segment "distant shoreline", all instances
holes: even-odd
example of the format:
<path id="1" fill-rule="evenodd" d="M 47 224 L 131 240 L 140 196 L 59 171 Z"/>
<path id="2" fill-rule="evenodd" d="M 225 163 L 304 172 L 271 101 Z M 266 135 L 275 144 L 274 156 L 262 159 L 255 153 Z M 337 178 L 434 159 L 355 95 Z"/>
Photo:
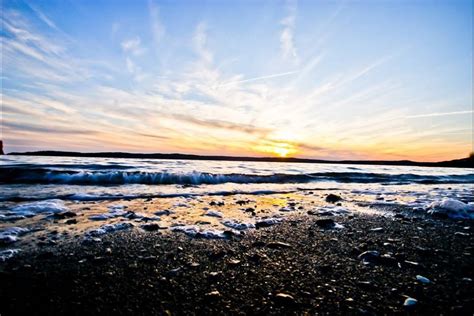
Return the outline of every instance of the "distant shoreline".
<path id="1" fill-rule="evenodd" d="M 87 153 L 59 151 L 37 151 L 33 152 L 15 152 L 9 153 L 6 155 L 38 156 L 80 157 L 99 158 L 117 158 L 140 159 L 159 159 L 182 160 L 199 160 L 222 161 L 244 161 L 267 162 L 311 163 L 332 164 L 349 164 L 372 165 L 416 166 L 435 167 L 473 168 L 474 168 L 474 156 L 465 158 L 447 161 L 435 162 L 421 162 L 406 160 L 393 161 L 375 160 L 324 160 L 316 159 L 294 158 L 260 157 L 221 156 L 184 154 L 174 153 L 170 154 L 154 153 L 134 153 L 112 152 L 99 152 Z"/>

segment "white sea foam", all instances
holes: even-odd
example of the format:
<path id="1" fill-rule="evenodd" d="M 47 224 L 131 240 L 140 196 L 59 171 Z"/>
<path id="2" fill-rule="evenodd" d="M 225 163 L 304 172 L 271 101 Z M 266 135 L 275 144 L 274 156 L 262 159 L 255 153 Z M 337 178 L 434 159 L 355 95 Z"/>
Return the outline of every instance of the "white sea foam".
<path id="1" fill-rule="evenodd" d="M 217 211 L 210 210 L 208 211 L 203 215 L 207 216 L 214 217 L 222 218 L 223 216 L 223 214 L 222 213 Z"/>
<path id="2" fill-rule="evenodd" d="M 15 255 L 21 251 L 20 249 L 8 249 L 0 251 L 0 262 L 4 262 L 9 259 L 13 257 Z"/>
<path id="3" fill-rule="evenodd" d="M 191 237 L 199 237 L 209 239 L 223 239 L 227 238 L 227 236 L 224 231 L 218 230 L 201 230 L 198 226 L 194 225 L 187 225 L 183 226 L 175 226 L 170 229 L 173 231 L 182 232 Z"/>
<path id="4" fill-rule="evenodd" d="M 11 212 L 18 215 L 29 216 L 33 216 L 39 213 L 60 213 L 68 210 L 63 201 L 56 199 L 39 201 L 29 203 L 25 203 L 13 208 Z"/>
<path id="5" fill-rule="evenodd" d="M 14 221 L 24 219 L 27 217 L 23 215 L 14 214 L 4 215 L 5 214 L 0 214 L 0 221 Z"/>
<path id="6" fill-rule="evenodd" d="M 4 229 L 0 231 L 0 244 L 10 244 L 15 242 L 19 240 L 18 237 L 19 236 L 28 232 L 29 232 L 29 230 L 25 228 L 17 227 L 10 227 Z"/>
<path id="7" fill-rule="evenodd" d="M 284 220 L 281 218 L 265 218 L 267 219 L 262 219 L 257 221 L 256 224 L 258 226 L 262 226 L 260 227 L 266 226 L 270 226 L 281 223 Z"/>
<path id="8" fill-rule="evenodd" d="M 117 217 L 126 215 L 127 213 L 124 209 L 124 205 L 115 205 L 110 207 L 109 208 L 109 212 L 107 213 L 100 214 L 89 216 L 90 221 L 91 220 L 105 220 Z"/>
<path id="9" fill-rule="evenodd" d="M 474 219 L 474 205 L 469 203 L 469 204 L 463 202 L 455 199 L 449 198 L 444 198 L 441 200 L 430 203 L 427 208 L 429 214 L 444 214 L 452 218 Z"/>
<path id="10" fill-rule="evenodd" d="M 255 228 L 255 224 L 251 223 L 245 223 L 232 220 L 225 220 L 221 223 L 224 225 L 231 228 L 239 230 L 244 230 L 252 228 Z"/>
<path id="11" fill-rule="evenodd" d="M 109 233 L 121 230 L 125 230 L 130 228 L 134 226 L 133 224 L 125 222 L 121 223 L 109 224 L 103 225 L 101 226 L 97 229 L 90 230 L 86 232 L 86 236 L 90 236 L 94 237 L 103 235 Z"/>

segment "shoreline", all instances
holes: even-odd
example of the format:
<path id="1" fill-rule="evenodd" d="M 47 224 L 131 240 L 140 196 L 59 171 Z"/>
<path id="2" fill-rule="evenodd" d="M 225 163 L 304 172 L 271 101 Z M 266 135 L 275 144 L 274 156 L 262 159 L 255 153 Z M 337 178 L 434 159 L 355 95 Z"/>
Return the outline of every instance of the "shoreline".
<path id="1" fill-rule="evenodd" d="M 375 165 L 398 166 L 434 167 L 447 168 L 474 168 L 474 156 L 446 161 L 430 162 L 422 162 L 406 160 L 331 160 L 304 158 L 284 157 L 251 157 L 204 155 L 173 153 L 168 154 L 160 153 L 136 153 L 114 152 L 76 152 L 54 151 L 37 151 L 33 152 L 8 152 L 6 156 L 35 156 L 58 157 L 76 157 L 99 158 L 145 159 L 185 160 L 206 161 L 230 161 L 253 162 L 270 162 L 293 163 L 326 164 L 359 165 Z"/>
<path id="2" fill-rule="evenodd" d="M 218 240 L 191 238 L 177 232 L 167 234 L 134 230 L 106 234 L 101 242 L 85 244 L 78 238 L 23 251 L 8 261 L 0 263 L 3 304 L 1 313 L 5 315 L 25 313 L 34 314 L 75 314 L 96 313 L 181 315 L 188 314 L 324 314 L 328 313 L 371 314 L 401 313 L 412 312 L 422 314 L 471 314 L 474 310 L 473 290 L 474 240 L 470 221 L 440 220 L 404 216 L 392 217 L 353 214 L 336 219 L 343 229 L 328 229 L 318 226 L 318 220 L 332 218 L 307 215 L 292 216 L 282 223 L 271 227 L 249 231 L 241 238 Z M 407 297 L 415 298 L 418 303 L 410 307 L 402 306 Z M 360 257 L 362 253 L 373 250 L 380 252 L 378 257 Z M 425 285 L 416 279 L 417 274 L 429 279 L 430 283 Z"/>

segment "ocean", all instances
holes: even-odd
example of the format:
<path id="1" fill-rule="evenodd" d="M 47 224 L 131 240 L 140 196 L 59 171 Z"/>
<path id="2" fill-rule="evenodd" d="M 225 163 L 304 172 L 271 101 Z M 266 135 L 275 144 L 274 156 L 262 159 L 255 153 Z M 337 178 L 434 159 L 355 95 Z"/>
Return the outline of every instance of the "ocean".
<path id="1" fill-rule="evenodd" d="M 337 215 L 361 213 L 389 216 L 400 211 L 410 214 L 434 214 L 463 219 L 474 219 L 473 169 L 399 166 L 260 162 L 171 160 L 14 156 L 2 156 L 0 170 L 0 238 L 4 245 L 27 245 L 40 235 L 55 230 L 63 233 L 64 238 L 81 236 L 90 237 L 155 221 L 168 231 L 182 231 L 192 236 L 223 237 L 226 229 L 238 231 L 253 228 L 260 222 L 276 223 L 288 217 L 319 211 L 329 211 Z M 329 193 L 340 197 L 339 203 L 329 203 L 325 199 Z"/>

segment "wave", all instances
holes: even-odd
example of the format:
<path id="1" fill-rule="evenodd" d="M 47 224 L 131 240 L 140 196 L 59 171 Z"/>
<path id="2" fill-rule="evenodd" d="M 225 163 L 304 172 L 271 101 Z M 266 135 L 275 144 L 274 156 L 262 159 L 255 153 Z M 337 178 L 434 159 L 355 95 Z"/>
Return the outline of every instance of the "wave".
<path id="1" fill-rule="evenodd" d="M 303 174 L 273 174 L 267 175 L 245 174 L 217 174 L 196 172 L 184 173 L 152 172 L 137 171 L 105 170 L 100 171 L 54 170 L 44 168 L 0 167 L 0 184 L 60 184 L 83 185 L 97 185 L 101 186 L 131 184 L 164 185 L 190 185 L 235 183 L 240 184 L 263 183 L 293 183 L 326 182 L 331 181 L 345 183 L 370 183 L 393 184 L 409 184 L 413 183 L 426 184 L 461 184 L 474 183 L 474 174 L 458 175 L 432 175 L 398 174 L 351 172 L 326 172 Z"/>

